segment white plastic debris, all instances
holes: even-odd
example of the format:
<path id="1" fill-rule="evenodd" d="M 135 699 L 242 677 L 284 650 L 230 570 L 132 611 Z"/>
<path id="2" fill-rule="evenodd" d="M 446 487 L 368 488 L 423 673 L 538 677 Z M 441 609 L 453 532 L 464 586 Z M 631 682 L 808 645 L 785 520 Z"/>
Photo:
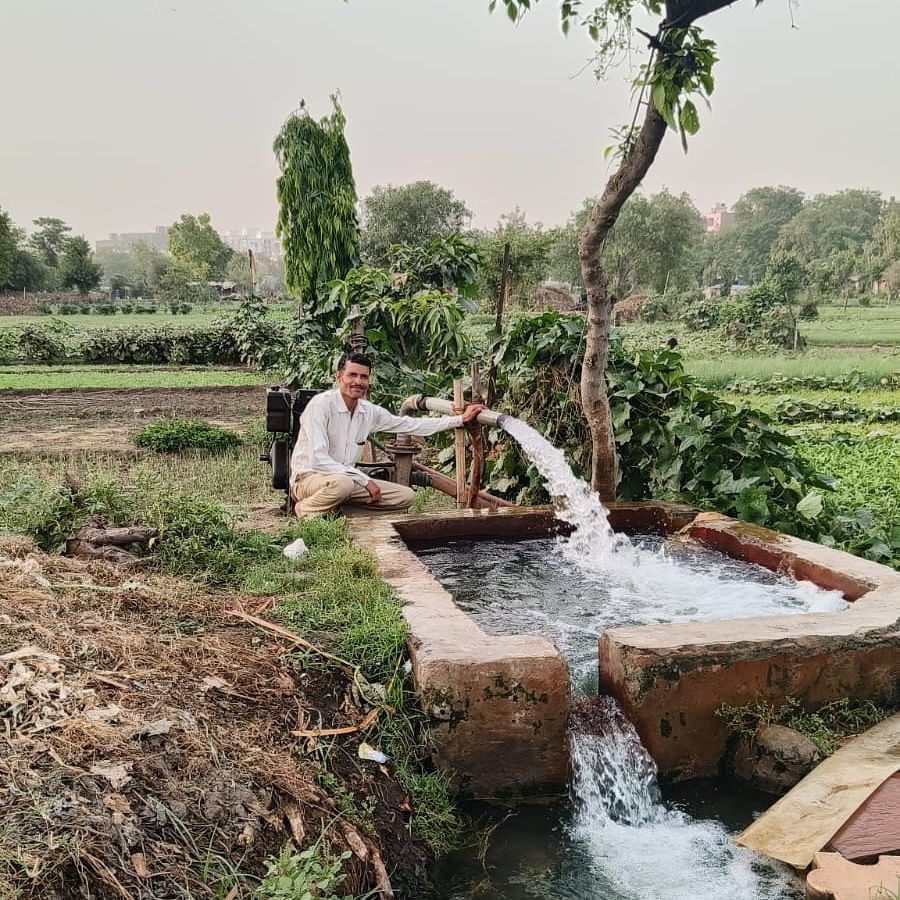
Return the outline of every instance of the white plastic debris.
<path id="1" fill-rule="evenodd" d="M 364 742 L 359 745 L 357 754 L 360 759 L 375 762 L 381 764 L 388 762 L 388 756 L 382 752 L 372 747 L 367 743 Z"/>
<path id="2" fill-rule="evenodd" d="M 298 538 L 283 548 L 283 554 L 288 558 L 293 560 L 302 557 L 307 551 L 307 547 L 302 538 Z"/>
<path id="3" fill-rule="evenodd" d="M 403 670 L 404 676 L 408 676 L 412 671 L 412 664 L 411 660 L 406 660 L 403 665 Z"/>

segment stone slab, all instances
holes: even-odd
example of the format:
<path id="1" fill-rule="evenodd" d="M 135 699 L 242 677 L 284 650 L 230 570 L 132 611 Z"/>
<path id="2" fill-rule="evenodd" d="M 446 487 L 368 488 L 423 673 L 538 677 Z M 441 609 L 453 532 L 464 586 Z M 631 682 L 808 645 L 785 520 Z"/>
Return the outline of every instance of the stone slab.
<path id="1" fill-rule="evenodd" d="M 831 840 L 829 846 L 851 861 L 866 859 L 888 853 L 900 853 L 900 773 L 896 773 L 888 779 L 864 802 Z"/>
<path id="2" fill-rule="evenodd" d="M 900 893 L 900 857 L 880 857 L 876 865 L 859 865 L 848 861 L 836 853 L 815 853 L 813 863 L 814 867 L 807 876 L 806 889 L 806 900 L 894 900 Z"/>
<path id="3" fill-rule="evenodd" d="M 884 781 L 900 769 L 900 714 L 896 714 L 853 739 L 824 761 L 736 838 L 736 843 L 800 869 L 805 869 L 813 860 L 814 854 L 823 849 L 854 813 Z"/>

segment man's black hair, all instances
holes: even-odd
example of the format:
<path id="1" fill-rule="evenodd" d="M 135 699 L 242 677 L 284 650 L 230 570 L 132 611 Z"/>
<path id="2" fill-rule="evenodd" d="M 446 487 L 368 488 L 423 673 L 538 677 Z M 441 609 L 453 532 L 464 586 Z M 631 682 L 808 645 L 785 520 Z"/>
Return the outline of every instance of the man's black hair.
<path id="1" fill-rule="evenodd" d="M 337 365 L 337 370 L 342 372 L 345 368 L 347 363 L 352 363 L 367 367 L 371 373 L 372 366 L 372 362 L 369 356 L 361 352 L 352 351 L 354 352 L 344 353 L 340 358 Z"/>

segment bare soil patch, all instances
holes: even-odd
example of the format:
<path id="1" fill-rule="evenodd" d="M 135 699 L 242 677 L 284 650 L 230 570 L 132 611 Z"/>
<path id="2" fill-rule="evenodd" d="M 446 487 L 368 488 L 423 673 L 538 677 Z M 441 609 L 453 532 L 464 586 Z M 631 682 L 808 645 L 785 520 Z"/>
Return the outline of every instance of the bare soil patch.
<path id="1" fill-rule="evenodd" d="M 238 430 L 251 419 L 264 413 L 265 396 L 263 387 L 167 388 L 109 390 L 104 389 L 10 390 L 0 392 L 0 453 L 97 451 L 122 452 L 132 451 L 131 436 L 148 421 L 165 416 L 201 418 L 223 427 Z"/>

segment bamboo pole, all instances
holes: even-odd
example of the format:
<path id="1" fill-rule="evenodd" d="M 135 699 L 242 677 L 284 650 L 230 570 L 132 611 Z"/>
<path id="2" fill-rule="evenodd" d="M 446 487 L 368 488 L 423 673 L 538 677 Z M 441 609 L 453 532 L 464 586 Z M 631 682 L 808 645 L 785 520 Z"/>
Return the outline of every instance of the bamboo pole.
<path id="1" fill-rule="evenodd" d="M 496 314 L 495 329 L 498 342 L 501 334 L 505 299 L 507 287 L 508 273 L 510 258 L 510 243 L 505 242 L 501 266 L 501 278 L 496 307 Z M 492 408 L 496 398 L 495 391 L 496 364 L 492 361 L 488 375 L 487 398 L 487 407 Z"/>
<path id="2" fill-rule="evenodd" d="M 454 438 L 457 508 L 466 508 L 467 504 L 466 477 L 466 454 L 465 447 L 466 433 L 464 428 L 456 428 Z M 463 383 L 461 379 L 453 379 L 453 398 L 455 414 L 462 414 L 464 406 Z"/>
<path id="3" fill-rule="evenodd" d="M 471 430 L 472 454 L 466 507 L 471 508 L 478 508 L 477 498 L 480 491 L 484 465 L 485 429 L 481 427 L 476 427 Z M 479 364 L 476 360 L 471 366 L 472 386 L 472 403 L 484 403 L 482 391 L 482 382 Z"/>

